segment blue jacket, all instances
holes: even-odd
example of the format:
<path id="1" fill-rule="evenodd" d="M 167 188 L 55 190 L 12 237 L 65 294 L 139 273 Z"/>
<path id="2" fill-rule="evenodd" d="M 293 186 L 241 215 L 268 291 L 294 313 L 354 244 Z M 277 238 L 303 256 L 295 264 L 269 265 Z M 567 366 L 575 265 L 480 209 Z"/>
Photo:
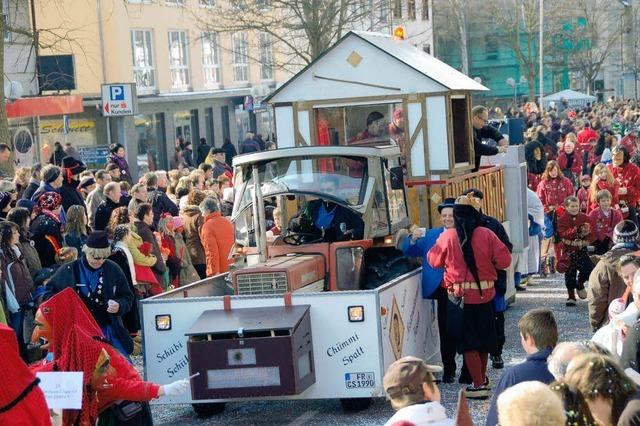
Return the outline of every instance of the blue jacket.
<path id="1" fill-rule="evenodd" d="M 547 365 L 547 359 L 553 349 L 544 349 L 526 357 L 526 361 L 522 363 L 505 370 L 493 392 L 493 396 L 490 408 L 487 415 L 486 426 L 494 426 L 498 424 L 497 405 L 497 398 L 506 389 L 519 383 L 526 381 L 539 381 L 543 383 L 548 384 L 554 381 L 554 377 L 549 371 Z"/>
<path id="2" fill-rule="evenodd" d="M 428 230 L 424 237 L 418 239 L 412 244 L 410 236 L 405 237 L 401 243 L 400 248 L 403 252 L 405 256 L 418 257 L 422 259 L 422 294 L 423 298 L 430 298 L 443 281 L 444 273 L 444 268 L 432 268 L 426 261 L 426 255 L 430 249 L 434 246 L 438 238 L 444 231 L 444 227 L 441 227 Z"/>

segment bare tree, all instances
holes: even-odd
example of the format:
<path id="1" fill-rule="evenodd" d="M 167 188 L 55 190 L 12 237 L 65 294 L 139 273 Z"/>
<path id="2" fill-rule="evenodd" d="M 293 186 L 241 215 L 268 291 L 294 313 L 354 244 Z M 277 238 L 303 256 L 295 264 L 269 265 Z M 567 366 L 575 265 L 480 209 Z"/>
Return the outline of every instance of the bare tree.
<path id="1" fill-rule="evenodd" d="M 388 28 L 390 20 L 389 0 L 238 0 L 210 2 L 201 0 L 203 4 L 211 4 L 208 8 L 200 10 L 194 15 L 202 32 L 213 32 L 221 34 L 231 34 L 239 32 L 264 33 L 269 35 L 274 52 L 272 65 L 288 71 L 295 71 L 311 62 L 351 29 L 372 30 Z M 243 54 L 250 55 L 251 49 Z M 260 57 L 252 59 L 260 62 Z"/>
<path id="2" fill-rule="evenodd" d="M 469 75 L 469 39 L 468 32 L 469 24 L 468 19 L 469 9 L 478 1 L 454 0 L 435 0 L 433 6 L 434 10 L 439 15 L 438 19 L 434 19 L 437 28 L 434 32 L 434 37 L 440 38 L 441 40 L 448 39 L 457 43 L 459 47 L 461 63 L 461 70 L 464 74 Z M 453 29 L 450 23 L 454 24 Z"/>

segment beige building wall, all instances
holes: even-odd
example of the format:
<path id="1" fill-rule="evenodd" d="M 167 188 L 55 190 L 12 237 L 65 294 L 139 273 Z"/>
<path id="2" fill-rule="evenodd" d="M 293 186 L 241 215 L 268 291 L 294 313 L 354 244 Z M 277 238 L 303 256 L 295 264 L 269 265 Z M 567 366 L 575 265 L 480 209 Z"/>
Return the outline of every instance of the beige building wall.
<path id="1" fill-rule="evenodd" d="M 155 0 L 151 3 L 130 3 L 126 0 L 100 0 L 105 57 L 105 82 L 129 82 L 134 80 L 133 74 L 131 29 L 151 30 L 153 35 L 152 49 L 155 72 L 156 92 L 163 93 L 175 92 L 170 77 L 168 32 L 173 29 L 187 32 L 189 75 L 190 84 L 186 91 L 212 90 L 204 84 L 201 32 L 197 27 L 195 15 L 206 12 L 197 0 L 185 0 L 184 7 L 165 4 L 164 0 Z M 71 42 L 61 44 L 54 49 L 44 49 L 41 54 L 75 53 L 77 93 L 86 95 L 99 93 L 99 87 L 102 82 L 102 61 L 100 53 L 100 41 L 97 0 L 65 0 L 63 9 L 52 0 L 36 0 L 37 21 L 40 28 L 61 28 L 74 29 L 70 33 Z M 249 60 L 249 83 L 235 83 L 233 79 L 231 35 L 220 35 L 219 42 L 221 89 L 237 88 L 260 84 L 260 64 L 253 59 Z M 257 58 L 257 34 L 247 34 L 251 58 Z M 274 81 L 279 82 L 288 78 L 281 71 L 275 70 Z"/>

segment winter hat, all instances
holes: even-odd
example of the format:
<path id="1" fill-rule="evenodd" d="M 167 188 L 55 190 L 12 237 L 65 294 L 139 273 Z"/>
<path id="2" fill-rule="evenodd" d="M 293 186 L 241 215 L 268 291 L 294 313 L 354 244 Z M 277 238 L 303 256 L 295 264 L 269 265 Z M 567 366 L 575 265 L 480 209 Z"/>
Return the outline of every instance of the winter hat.
<path id="1" fill-rule="evenodd" d="M 47 167 L 43 169 L 42 174 L 42 180 L 46 183 L 50 183 L 54 181 L 60 176 L 61 172 L 60 168 L 56 166 L 50 166 L 52 167 Z"/>
<path id="2" fill-rule="evenodd" d="M 56 192 L 50 191 L 42 194 L 38 199 L 37 205 L 36 207 L 38 211 L 47 210 L 52 211 L 61 205 L 62 201 L 62 197 Z"/>
<path id="3" fill-rule="evenodd" d="M 442 372 L 442 367 L 434 365 L 428 365 L 422 359 L 412 356 L 408 356 L 400 359 L 391 364 L 384 376 L 383 381 L 383 386 L 391 401 L 393 408 L 398 409 L 424 401 L 423 383 L 433 384 L 435 381 L 431 373 Z"/>
<path id="4" fill-rule="evenodd" d="M 636 243 L 638 240 L 638 228 L 636 224 L 632 221 L 628 220 L 624 220 L 616 225 L 614 228 L 613 237 L 613 242 L 617 244 L 622 243 Z"/>
<path id="5" fill-rule="evenodd" d="M 82 178 L 79 185 L 79 188 L 82 189 L 86 188 L 92 185 L 96 184 L 94 177 L 90 176 L 85 176 L 87 177 Z"/>
<path id="6" fill-rule="evenodd" d="M 36 203 L 28 199 L 21 199 L 17 201 L 16 206 L 16 207 L 20 207 L 25 208 L 31 213 L 36 205 Z"/>
<path id="7" fill-rule="evenodd" d="M 7 192 L 0 192 L 0 211 L 5 209 L 10 203 L 11 201 L 11 194 Z"/>
<path id="8" fill-rule="evenodd" d="M 85 244 L 83 248 L 83 252 L 97 259 L 100 258 L 108 258 L 111 254 L 111 247 L 108 238 L 108 234 L 104 231 L 94 231 L 89 235 Z"/>

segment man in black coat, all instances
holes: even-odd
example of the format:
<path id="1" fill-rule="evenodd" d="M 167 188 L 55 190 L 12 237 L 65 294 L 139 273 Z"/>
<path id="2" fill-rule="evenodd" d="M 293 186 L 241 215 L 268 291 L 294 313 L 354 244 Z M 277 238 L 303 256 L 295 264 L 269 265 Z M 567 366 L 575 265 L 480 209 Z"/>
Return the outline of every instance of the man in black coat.
<path id="1" fill-rule="evenodd" d="M 472 119 L 474 143 L 475 163 L 473 171 L 477 171 L 480 166 L 481 156 L 491 156 L 506 152 L 508 145 L 507 139 L 495 128 L 487 124 L 488 120 L 488 111 L 486 107 L 480 105 L 472 108 Z M 490 139 L 496 141 L 499 146 L 492 146 L 481 142 L 485 139 Z"/>
<path id="2" fill-rule="evenodd" d="M 41 185 L 41 175 L 42 165 L 39 163 L 35 163 L 32 167 L 31 176 L 30 180 L 22 195 L 22 199 L 30 200 L 33 195 Z"/>
<path id="3" fill-rule="evenodd" d="M 168 182 L 166 172 L 163 171 L 147 173 L 144 178 L 148 194 L 148 202 L 152 205 L 154 217 L 153 225 L 156 227 L 160 217 L 163 213 L 169 213 L 173 216 L 178 216 L 179 211 L 175 203 L 167 196 L 165 192 Z"/>
<path id="4" fill-rule="evenodd" d="M 104 189 L 105 200 L 101 202 L 96 211 L 95 218 L 95 223 L 94 230 L 99 231 L 106 230 L 108 224 L 113 210 L 121 206 L 120 199 L 121 201 L 121 191 L 119 183 L 115 182 L 109 182 Z"/>
<path id="5" fill-rule="evenodd" d="M 230 166 L 232 166 L 232 159 L 237 155 L 237 151 L 235 147 L 230 140 L 231 139 L 225 138 L 224 142 L 221 148 L 222 148 L 225 153 L 225 162 Z"/>
<path id="6" fill-rule="evenodd" d="M 123 272 L 117 264 L 107 259 L 111 253 L 110 247 L 106 232 L 97 231 L 90 234 L 83 250 L 84 254 L 78 259 L 62 266 L 57 270 L 46 285 L 44 299 L 48 299 L 67 287 L 72 288 L 81 298 L 102 330 L 107 341 L 126 356 L 133 351 L 133 343 L 129 333 L 123 325 L 122 318 L 131 308 L 134 298 Z"/>
<path id="7" fill-rule="evenodd" d="M 61 171 L 63 176 L 63 181 L 61 186 L 59 192 L 62 197 L 62 205 L 65 212 L 73 205 L 79 205 L 85 207 L 86 212 L 86 206 L 83 198 L 78 188 L 79 184 L 79 176 L 86 168 L 83 163 L 68 155 L 67 157 L 63 158 Z"/>
<path id="8" fill-rule="evenodd" d="M 207 144 L 207 142 L 205 138 L 200 138 L 196 153 L 196 162 L 195 166 L 197 166 L 205 161 L 210 151 L 211 147 L 211 146 Z"/>

